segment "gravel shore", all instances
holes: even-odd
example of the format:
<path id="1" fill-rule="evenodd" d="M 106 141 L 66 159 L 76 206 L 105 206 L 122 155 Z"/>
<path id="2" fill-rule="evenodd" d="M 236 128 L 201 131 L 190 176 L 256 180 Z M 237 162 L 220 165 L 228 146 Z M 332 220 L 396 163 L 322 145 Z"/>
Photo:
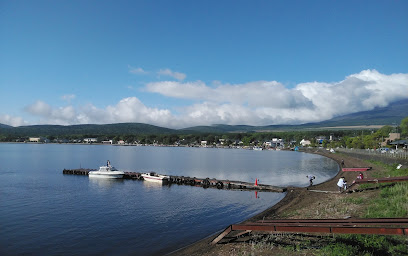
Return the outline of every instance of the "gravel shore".
<path id="1" fill-rule="evenodd" d="M 348 197 L 352 198 L 355 197 L 363 200 L 370 197 L 375 196 L 378 190 L 366 191 L 363 193 L 338 193 L 337 182 L 343 175 L 350 185 L 359 173 L 353 172 L 344 172 L 340 171 L 334 178 L 323 183 L 306 188 L 289 187 L 287 194 L 279 203 L 259 214 L 243 222 L 252 222 L 250 221 L 284 218 L 290 219 L 305 218 L 356 218 L 360 217 L 364 210 L 364 203 L 353 205 L 347 204 L 344 199 Z M 250 255 L 257 243 L 261 243 L 265 233 L 259 232 L 251 232 L 250 234 L 236 239 L 224 239 L 216 245 L 209 244 L 218 234 L 207 238 L 200 241 L 187 247 L 170 254 L 172 255 Z M 318 154 L 331 158 L 341 165 L 342 159 L 344 162 L 344 167 L 367 167 L 367 162 L 354 155 L 347 154 L 331 153 L 325 150 L 312 150 L 306 152 Z M 264 250 L 266 255 L 276 254 L 283 255 L 293 255 L 293 253 L 287 252 L 278 246 Z M 279 239 L 284 245 L 292 242 L 296 239 L 303 239 L 304 235 L 300 238 L 289 234 Z M 365 172 L 365 178 L 370 178 L 372 172 L 382 172 L 381 167 L 373 166 L 372 170 Z M 307 249 L 302 255 L 313 255 L 313 248 L 308 253 Z M 317 236 L 308 236 L 308 239 L 313 239 Z M 356 189 L 356 185 L 351 188 Z"/>

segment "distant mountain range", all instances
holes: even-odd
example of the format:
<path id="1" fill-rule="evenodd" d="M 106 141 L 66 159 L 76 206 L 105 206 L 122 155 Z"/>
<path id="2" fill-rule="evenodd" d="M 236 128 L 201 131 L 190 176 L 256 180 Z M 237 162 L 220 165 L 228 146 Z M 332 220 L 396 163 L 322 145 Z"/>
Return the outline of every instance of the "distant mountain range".
<path id="1" fill-rule="evenodd" d="M 234 132 L 244 132 L 275 131 L 301 130 L 308 129 L 325 129 L 328 127 L 336 128 L 334 127 L 343 128 L 349 126 L 357 126 L 388 125 L 399 125 L 402 119 L 408 116 L 408 99 L 393 103 L 386 107 L 376 108 L 370 111 L 364 111 L 336 117 L 326 121 L 296 125 L 280 125 L 258 126 L 236 125 L 221 125 L 223 124 L 208 126 L 199 126 L 183 129 L 186 130 L 200 132 L 216 133 L 217 132 L 221 133 Z"/>
<path id="2" fill-rule="evenodd" d="M 92 136 L 103 135 L 147 134 L 176 134 L 199 133 L 220 133 L 243 132 L 278 131 L 300 130 L 311 129 L 327 129 L 327 127 L 361 126 L 378 125 L 399 125 L 402 119 L 408 116 L 408 99 L 393 103 L 386 107 L 376 109 L 369 111 L 364 111 L 337 117 L 329 120 L 316 123 L 310 123 L 298 125 L 280 125 L 260 126 L 238 125 L 226 125 L 220 124 L 208 126 L 199 126 L 175 130 L 142 123 L 125 123 L 98 125 L 94 124 L 65 126 L 57 125 L 38 125 L 14 127 L 0 123 L 0 134 L 23 136 L 45 136 L 50 135 L 54 136 L 69 135 L 88 135 Z"/>
<path id="3" fill-rule="evenodd" d="M 13 127 L 8 125 L 2 124 L 0 122 L 0 129 L 1 129 L 5 128 L 3 129 L 11 128 Z"/>

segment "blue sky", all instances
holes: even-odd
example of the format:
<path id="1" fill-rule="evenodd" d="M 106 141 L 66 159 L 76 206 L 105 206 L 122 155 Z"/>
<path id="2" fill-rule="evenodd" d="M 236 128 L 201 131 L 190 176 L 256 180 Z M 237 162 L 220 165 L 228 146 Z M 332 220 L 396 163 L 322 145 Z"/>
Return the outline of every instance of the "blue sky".
<path id="1" fill-rule="evenodd" d="M 197 125 L 226 124 L 268 125 L 275 124 L 291 124 L 322 121 L 337 116 L 387 105 L 395 101 L 408 98 L 408 1 L 90 1 L 2 1 L 0 3 L 0 123 L 16 126 L 36 124 L 68 124 L 139 122 L 174 128 L 179 128 Z"/>

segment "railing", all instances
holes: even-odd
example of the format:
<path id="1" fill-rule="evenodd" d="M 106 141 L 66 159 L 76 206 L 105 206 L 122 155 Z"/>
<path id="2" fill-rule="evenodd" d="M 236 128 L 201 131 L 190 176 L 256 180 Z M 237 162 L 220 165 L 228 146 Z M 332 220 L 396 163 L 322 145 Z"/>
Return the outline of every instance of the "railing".
<path id="1" fill-rule="evenodd" d="M 254 231 L 281 232 L 310 233 L 355 234 L 369 234 L 392 235 L 408 235 L 408 218 L 380 218 L 376 219 L 290 219 L 270 220 L 230 225 L 211 242 L 211 244 L 216 244 L 225 237 L 232 231 L 244 231 L 234 236 L 237 236 Z"/>
<path id="2" fill-rule="evenodd" d="M 382 151 L 371 149 L 362 149 L 344 148 L 336 148 L 335 151 L 343 152 L 348 153 L 354 153 L 368 155 L 375 155 L 383 157 L 392 158 L 408 159 L 408 152 L 404 150 L 393 150 L 391 149 L 387 151 Z"/>

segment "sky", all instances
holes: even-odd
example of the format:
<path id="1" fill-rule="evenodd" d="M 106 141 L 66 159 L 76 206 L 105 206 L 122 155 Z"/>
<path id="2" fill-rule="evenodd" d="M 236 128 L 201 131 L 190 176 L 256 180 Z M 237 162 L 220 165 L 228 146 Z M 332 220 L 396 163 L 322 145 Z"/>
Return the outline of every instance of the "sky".
<path id="1" fill-rule="evenodd" d="M 179 0 L 127 1 L 66 0 L 52 1 L 0 0 L 0 123 L 14 126 L 44 124 L 72 125 L 77 124 L 98 124 L 136 122 L 171 128 L 182 128 L 200 125 L 224 124 L 235 125 L 254 125 L 297 124 L 322 121 L 346 114 L 374 109 L 408 98 L 408 1 L 345 0 L 339 1 L 257 1 L 222 0 L 188 1 Z"/>

